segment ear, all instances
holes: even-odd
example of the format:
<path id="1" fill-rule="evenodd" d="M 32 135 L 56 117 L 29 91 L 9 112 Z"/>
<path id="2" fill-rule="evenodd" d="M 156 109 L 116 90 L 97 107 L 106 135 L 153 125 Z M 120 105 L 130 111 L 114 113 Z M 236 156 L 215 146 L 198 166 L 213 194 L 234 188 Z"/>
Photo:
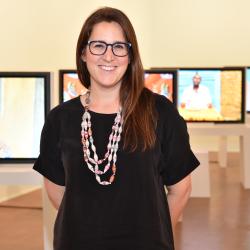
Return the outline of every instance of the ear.
<path id="1" fill-rule="evenodd" d="M 83 62 L 86 62 L 86 55 L 85 48 L 82 53 L 82 54 L 81 58 Z"/>
<path id="2" fill-rule="evenodd" d="M 81 58 L 83 62 L 86 62 L 86 58 L 85 54 L 82 54 Z"/>

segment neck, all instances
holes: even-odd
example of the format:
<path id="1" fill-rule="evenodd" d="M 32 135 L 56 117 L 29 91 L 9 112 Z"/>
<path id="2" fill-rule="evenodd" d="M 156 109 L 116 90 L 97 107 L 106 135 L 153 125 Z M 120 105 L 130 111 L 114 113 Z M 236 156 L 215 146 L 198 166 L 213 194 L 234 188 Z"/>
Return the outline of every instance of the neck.
<path id="1" fill-rule="evenodd" d="M 193 89 L 198 90 L 199 86 L 200 85 L 193 85 Z"/>
<path id="2" fill-rule="evenodd" d="M 101 113 L 114 113 L 118 112 L 120 104 L 119 96 L 119 92 L 120 88 L 113 88 L 107 89 L 109 88 L 103 88 L 101 89 L 94 86 L 92 87 L 91 85 L 90 94 L 90 107 L 89 105 L 90 110 Z"/>

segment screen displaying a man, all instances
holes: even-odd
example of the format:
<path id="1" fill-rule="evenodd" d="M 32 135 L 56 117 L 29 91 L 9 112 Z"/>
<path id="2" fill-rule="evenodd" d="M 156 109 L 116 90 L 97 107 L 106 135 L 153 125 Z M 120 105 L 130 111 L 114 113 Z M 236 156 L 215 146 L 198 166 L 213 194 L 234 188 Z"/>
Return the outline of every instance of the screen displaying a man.
<path id="1" fill-rule="evenodd" d="M 192 81 L 193 79 L 193 83 L 192 85 L 185 88 L 182 95 L 180 105 L 182 108 L 191 109 L 203 109 L 212 108 L 212 100 L 209 88 L 201 84 L 202 79 L 200 75 L 197 73 L 193 76 Z"/>

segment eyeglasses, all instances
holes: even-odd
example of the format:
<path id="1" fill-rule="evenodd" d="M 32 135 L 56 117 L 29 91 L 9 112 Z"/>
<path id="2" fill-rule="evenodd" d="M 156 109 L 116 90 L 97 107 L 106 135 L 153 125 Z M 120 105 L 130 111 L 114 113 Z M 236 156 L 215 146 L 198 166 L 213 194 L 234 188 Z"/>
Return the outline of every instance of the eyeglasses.
<path id="1" fill-rule="evenodd" d="M 131 47 L 131 43 L 123 42 L 116 42 L 112 44 L 109 44 L 103 41 L 88 41 L 87 45 L 88 44 L 90 52 L 94 55 L 103 55 L 106 53 L 108 46 L 111 46 L 112 51 L 115 56 L 122 57 L 128 55 L 129 51 L 129 50 Z"/>

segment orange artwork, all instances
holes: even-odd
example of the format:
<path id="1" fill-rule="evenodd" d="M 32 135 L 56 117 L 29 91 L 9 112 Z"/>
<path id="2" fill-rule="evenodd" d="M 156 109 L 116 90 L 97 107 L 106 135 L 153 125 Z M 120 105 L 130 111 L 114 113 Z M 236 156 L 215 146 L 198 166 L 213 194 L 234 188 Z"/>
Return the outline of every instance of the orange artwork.
<path id="1" fill-rule="evenodd" d="M 83 86 L 77 76 L 77 74 L 64 74 L 63 78 L 63 82 L 64 84 L 63 89 L 64 101 L 66 101 L 76 97 L 85 93 L 87 89 Z"/>
<path id="2" fill-rule="evenodd" d="M 145 77 L 145 86 L 153 92 L 156 93 L 166 96 L 170 101 L 173 101 L 173 76 L 170 74 L 163 74 L 159 73 L 147 74 L 146 72 Z"/>

